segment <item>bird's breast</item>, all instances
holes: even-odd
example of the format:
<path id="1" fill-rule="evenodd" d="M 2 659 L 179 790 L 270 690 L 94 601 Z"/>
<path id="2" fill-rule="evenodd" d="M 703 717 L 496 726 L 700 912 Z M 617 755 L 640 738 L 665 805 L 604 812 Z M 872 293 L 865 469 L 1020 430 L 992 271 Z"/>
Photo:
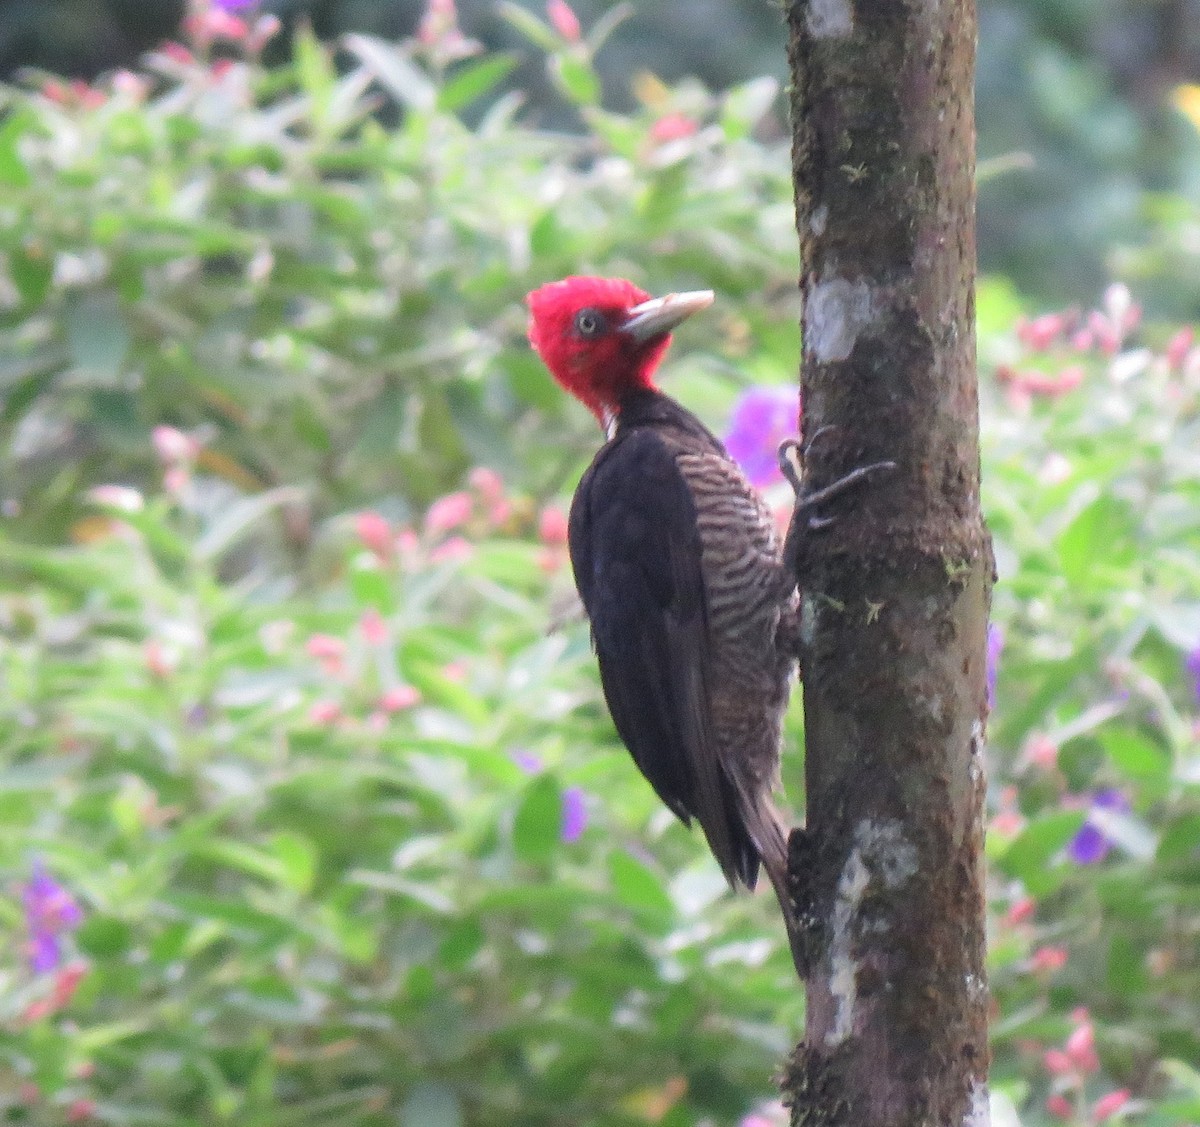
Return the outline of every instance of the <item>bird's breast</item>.
<path id="1" fill-rule="evenodd" d="M 778 677 L 774 638 L 788 589 L 780 559 L 780 544 L 774 521 L 764 502 L 732 461 L 717 454 L 680 452 L 676 461 L 693 495 L 702 550 L 702 571 L 705 583 L 710 629 L 717 664 L 761 670 L 775 681 Z"/>

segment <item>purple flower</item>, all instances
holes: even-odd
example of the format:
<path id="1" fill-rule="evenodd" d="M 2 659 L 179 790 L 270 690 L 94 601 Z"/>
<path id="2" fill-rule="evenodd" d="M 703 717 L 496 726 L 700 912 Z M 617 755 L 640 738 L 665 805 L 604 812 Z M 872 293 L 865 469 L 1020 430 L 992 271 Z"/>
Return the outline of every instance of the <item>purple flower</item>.
<path id="1" fill-rule="evenodd" d="M 588 820 L 585 794 L 579 787 L 569 786 L 562 793 L 562 817 L 560 835 L 561 841 L 568 844 L 577 841 L 584 831 Z"/>
<path id="2" fill-rule="evenodd" d="M 35 860 L 32 865 L 32 877 L 23 889 L 23 902 L 29 939 L 28 950 L 31 968 L 36 973 L 44 973 L 55 969 L 61 962 L 60 934 L 77 928 L 83 921 L 83 913 L 75 899 L 48 874 L 40 860 Z"/>
<path id="3" fill-rule="evenodd" d="M 1193 693 L 1200 704 L 1200 644 L 1185 656 L 1185 669 L 1192 681 Z"/>
<path id="4" fill-rule="evenodd" d="M 740 465 L 750 482 L 758 488 L 783 480 L 777 462 L 779 444 L 786 438 L 795 437 L 798 432 L 799 401 L 797 388 L 777 386 L 750 389 L 743 393 L 735 405 L 732 419 L 725 441 L 729 453 Z"/>
<path id="5" fill-rule="evenodd" d="M 534 752 L 523 749 L 519 749 L 511 753 L 511 757 L 520 770 L 527 775 L 536 775 L 544 768 L 540 757 Z"/>
<path id="6" fill-rule="evenodd" d="M 1100 827 L 1090 816 L 1077 832 L 1067 847 L 1067 855 L 1078 864 L 1092 864 L 1103 860 L 1111 846 L 1111 842 Z M 1098 792 L 1092 799 L 1091 810 L 1111 810 L 1121 813 L 1128 812 L 1130 808 L 1128 800 L 1118 789 L 1107 789 Z"/>
<path id="7" fill-rule="evenodd" d="M 233 13 L 242 12 L 257 6 L 260 0 L 212 0 L 212 6 Z"/>
<path id="8" fill-rule="evenodd" d="M 996 623 L 989 623 L 987 628 L 986 651 L 986 697 L 989 710 L 994 709 L 995 703 L 999 661 L 1005 641 L 1002 629 Z"/>

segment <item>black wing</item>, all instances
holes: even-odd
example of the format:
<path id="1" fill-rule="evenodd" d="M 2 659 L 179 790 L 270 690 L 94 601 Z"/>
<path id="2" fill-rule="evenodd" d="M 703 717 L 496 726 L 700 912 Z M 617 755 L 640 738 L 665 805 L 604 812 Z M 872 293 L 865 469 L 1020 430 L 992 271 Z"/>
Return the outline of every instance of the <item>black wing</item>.
<path id="1" fill-rule="evenodd" d="M 640 769 L 665 804 L 687 824 L 693 815 L 699 820 L 713 852 L 731 883 L 737 878 L 753 888 L 759 857 L 739 815 L 733 790 L 721 766 L 711 724 L 708 683 L 710 659 L 706 599 L 701 563 L 701 544 L 693 498 L 669 447 L 653 429 L 637 428 L 621 434 L 602 449 L 580 483 L 572 505 L 569 524 L 569 545 L 577 586 L 591 622 L 604 693 L 617 731 Z"/>

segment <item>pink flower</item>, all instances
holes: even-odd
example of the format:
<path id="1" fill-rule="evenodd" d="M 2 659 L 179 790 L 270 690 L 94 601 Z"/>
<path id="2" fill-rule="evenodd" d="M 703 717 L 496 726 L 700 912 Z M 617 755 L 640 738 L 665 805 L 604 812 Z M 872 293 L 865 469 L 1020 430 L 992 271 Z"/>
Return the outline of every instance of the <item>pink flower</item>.
<path id="1" fill-rule="evenodd" d="M 1048 1072 L 1054 1075 L 1062 1075 L 1071 1073 L 1073 1069 L 1072 1061 L 1066 1052 L 1058 1048 L 1053 1048 L 1046 1051 L 1043 1057 L 1043 1062 Z"/>
<path id="2" fill-rule="evenodd" d="M 1164 352 L 1165 360 L 1172 371 L 1181 370 L 1194 339 L 1194 331 L 1192 327 L 1188 326 L 1181 329 L 1173 335 Z"/>
<path id="3" fill-rule="evenodd" d="M 495 528 L 501 528 L 509 522 L 512 516 L 513 510 L 512 504 L 507 498 L 501 497 L 490 505 L 488 511 L 488 523 Z"/>
<path id="4" fill-rule="evenodd" d="M 1024 753 L 1024 757 L 1028 762 L 1042 770 L 1050 771 L 1056 769 L 1059 750 L 1057 743 L 1047 735 L 1043 733 L 1034 733 L 1027 741 Z"/>
<path id="5" fill-rule="evenodd" d="M 1074 1109 L 1070 1101 L 1061 1094 L 1053 1094 L 1046 1101 L 1047 1110 L 1057 1118 L 1068 1120 L 1074 1117 Z"/>
<path id="6" fill-rule="evenodd" d="M 70 85 L 71 93 L 80 106 L 86 109 L 96 109 L 104 105 L 107 99 L 103 92 L 90 86 L 81 79 L 74 79 Z"/>
<path id="7" fill-rule="evenodd" d="M 331 659 L 341 660 L 344 654 L 346 646 L 345 642 L 341 639 L 331 635 L 318 633 L 311 636 L 306 643 L 306 650 L 312 656 L 322 660 Z"/>
<path id="8" fill-rule="evenodd" d="M 198 440 L 175 427 L 164 425 L 153 427 L 152 440 L 157 456 L 164 464 L 169 465 L 193 461 L 200 451 L 200 444 Z"/>
<path id="9" fill-rule="evenodd" d="M 698 131 L 699 126 L 695 120 L 680 112 L 672 112 L 658 119 L 650 129 L 650 138 L 656 144 L 661 144 L 690 137 Z"/>
<path id="10" fill-rule="evenodd" d="M 182 464 L 168 466 L 163 475 L 163 488 L 170 495 L 178 498 L 187 488 L 191 481 L 191 473 L 187 466 Z"/>
<path id="11" fill-rule="evenodd" d="M 1015 902 L 1009 909 L 1005 916 L 1005 920 L 1011 927 L 1028 921 L 1034 917 L 1037 905 L 1033 898 L 1026 896 Z"/>
<path id="12" fill-rule="evenodd" d="M 175 670 L 175 662 L 169 658 L 161 642 L 157 639 L 151 638 L 144 643 L 143 652 L 143 658 L 147 669 L 154 677 L 163 680 L 168 679 Z"/>
<path id="13" fill-rule="evenodd" d="M 267 13 L 258 17 L 254 24 L 250 34 L 245 41 L 245 47 L 248 52 L 256 54 L 260 52 L 266 44 L 282 30 L 283 25 L 279 17 L 271 13 Z"/>
<path id="14" fill-rule="evenodd" d="M 992 819 L 990 827 L 991 831 L 1005 838 L 1014 837 L 1024 828 L 1026 820 L 1018 809 L 1000 810 Z"/>
<path id="15" fill-rule="evenodd" d="M 150 90 L 150 83 L 144 76 L 125 69 L 119 69 L 112 75 L 111 84 L 114 92 L 126 98 L 130 101 L 139 104 L 144 101 Z"/>
<path id="16" fill-rule="evenodd" d="M 1100 312 L 1094 311 L 1089 314 L 1088 325 L 1101 351 L 1110 356 L 1116 353 L 1120 347 L 1121 337 L 1116 327 Z"/>
<path id="17" fill-rule="evenodd" d="M 1020 341 L 1033 351 L 1045 351 L 1063 331 L 1066 325 L 1066 318 L 1060 313 L 1047 313 L 1039 316 L 1030 321 L 1022 317 L 1017 320 L 1016 333 Z"/>
<path id="18" fill-rule="evenodd" d="M 1031 967 L 1035 972 L 1049 974 L 1060 970 L 1068 962 L 1068 953 L 1066 947 L 1045 945 L 1039 948 L 1033 952 L 1030 962 Z"/>
<path id="19" fill-rule="evenodd" d="M 1086 373 L 1081 365 L 1071 365 L 1062 369 L 1056 374 L 1047 373 L 1034 369 L 1018 370 L 1006 365 L 999 365 L 996 370 L 997 379 L 1002 383 L 1008 384 L 1016 396 L 1023 398 L 1033 396 L 1056 397 L 1074 390 L 1083 382 Z"/>
<path id="20" fill-rule="evenodd" d="M 565 0 L 548 0 L 546 7 L 547 14 L 553 29 L 567 42 L 578 42 L 581 37 L 581 28 L 577 16 Z"/>
<path id="21" fill-rule="evenodd" d="M 1067 1039 L 1065 1046 L 1066 1055 L 1076 1069 L 1085 1074 L 1095 1072 L 1099 1067 L 1099 1061 L 1094 1048 L 1094 1027 L 1089 1020 L 1078 1026 Z"/>
<path id="22" fill-rule="evenodd" d="M 473 509 L 473 500 L 468 493 L 460 491 L 443 496 L 434 501 L 427 512 L 425 520 L 426 529 L 432 533 L 441 533 L 457 528 L 469 520 Z"/>
<path id="23" fill-rule="evenodd" d="M 170 41 L 161 46 L 161 53 L 168 59 L 180 65 L 192 65 L 195 60 L 191 51 L 178 42 Z"/>
<path id="24" fill-rule="evenodd" d="M 477 53 L 481 50 L 481 44 L 463 35 L 458 23 L 458 16 L 454 0 L 429 0 L 417 30 L 417 40 L 432 56 L 437 63 L 442 66 Z"/>
<path id="25" fill-rule="evenodd" d="M 320 662 L 325 673 L 330 676 L 336 676 L 342 671 L 347 644 L 342 639 L 326 634 L 313 634 L 306 643 L 306 653 Z"/>
<path id="26" fill-rule="evenodd" d="M 184 19 L 183 26 L 185 33 L 202 51 L 206 51 L 214 40 L 224 40 L 232 42 L 243 42 L 249 34 L 249 27 L 245 19 L 219 5 L 206 8 L 195 12 Z"/>
<path id="27" fill-rule="evenodd" d="M 473 550 L 470 543 L 460 536 L 450 538 L 435 548 L 430 554 L 430 560 L 435 563 L 456 563 L 461 562 L 471 557 Z"/>
<path id="28" fill-rule="evenodd" d="M 561 508 L 554 506 L 546 506 L 540 514 L 538 532 L 540 541 L 547 546 L 561 546 L 567 544 L 568 534 L 568 518 Z"/>
<path id="29" fill-rule="evenodd" d="M 1129 1101 L 1131 1094 L 1128 1089 L 1119 1089 L 1110 1092 L 1096 1101 L 1092 1109 L 1092 1118 L 1095 1123 L 1102 1123 L 1122 1108 Z"/>
<path id="30" fill-rule="evenodd" d="M 420 703 L 421 697 L 420 691 L 410 685 L 399 685 L 387 690 L 380 698 L 379 705 L 381 709 L 388 713 L 394 713 L 406 710 Z"/>
<path id="31" fill-rule="evenodd" d="M 383 646 L 388 641 L 388 631 L 386 623 L 378 611 L 372 608 L 363 613 L 360 619 L 359 626 L 361 633 L 369 645 L 376 646 Z"/>
<path id="32" fill-rule="evenodd" d="M 449 681 L 453 683 L 460 684 L 465 682 L 467 678 L 469 670 L 465 662 L 459 661 L 454 661 L 446 664 L 442 669 L 442 675 Z"/>
<path id="33" fill-rule="evenodd" d="M 331 726 L 339 720 L 342 714 L 340 703 L 333 700 L 323 699 L 316 702 L 310 707 L 308 717 L 311 724 L 323 727 Z"/>
<path id="34" fill-rule="evenodd" d="M 390 523 L 378 512 L 367 510 L 357 514 L 355 518 L 355 530 L 359 540 L 364 546 L 382 559 L 390 558 L 392 550 L 392 533 Z"/>
<path id="35" fill-rule="evenodd" d="M 504 491 L 503 481 L 499 474 L 491 468 L 480 466 L 471 470 L 468 479 L 470 486 L 476 490 L 486 502 L 493 504 L 502 498 Z"/>
<path id="36" fill-rule="evenodd" d="M 67 1108 L 66 1117 L 68 1123 L 81 1123 L 93 1117 L 98 1107 L 93 1099 L 80 1097 L 71 1101 Z"/>

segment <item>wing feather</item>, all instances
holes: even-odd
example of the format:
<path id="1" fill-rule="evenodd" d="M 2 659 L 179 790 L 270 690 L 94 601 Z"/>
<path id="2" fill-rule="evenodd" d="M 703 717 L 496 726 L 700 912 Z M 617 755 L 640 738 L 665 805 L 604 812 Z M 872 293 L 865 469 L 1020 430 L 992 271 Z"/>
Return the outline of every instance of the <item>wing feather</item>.
<path id="1" fill-rule="evenodd" d="M 753 884 L 759 858 L 739 817 L 735 793 L 721 766 L 709 707 L 710 645 L 701 542 L 694 501 L 669 445 L 651 428 L 637 428 L 620 435 L 602 449 L 584 477 L 574 499 L 569 524 L 569 547 L 578 589 L 590 619 L 604 693 L 617 731 L 641 770 L 665 804 L 686 823 L 696 816 L 726 877 Z"/>

